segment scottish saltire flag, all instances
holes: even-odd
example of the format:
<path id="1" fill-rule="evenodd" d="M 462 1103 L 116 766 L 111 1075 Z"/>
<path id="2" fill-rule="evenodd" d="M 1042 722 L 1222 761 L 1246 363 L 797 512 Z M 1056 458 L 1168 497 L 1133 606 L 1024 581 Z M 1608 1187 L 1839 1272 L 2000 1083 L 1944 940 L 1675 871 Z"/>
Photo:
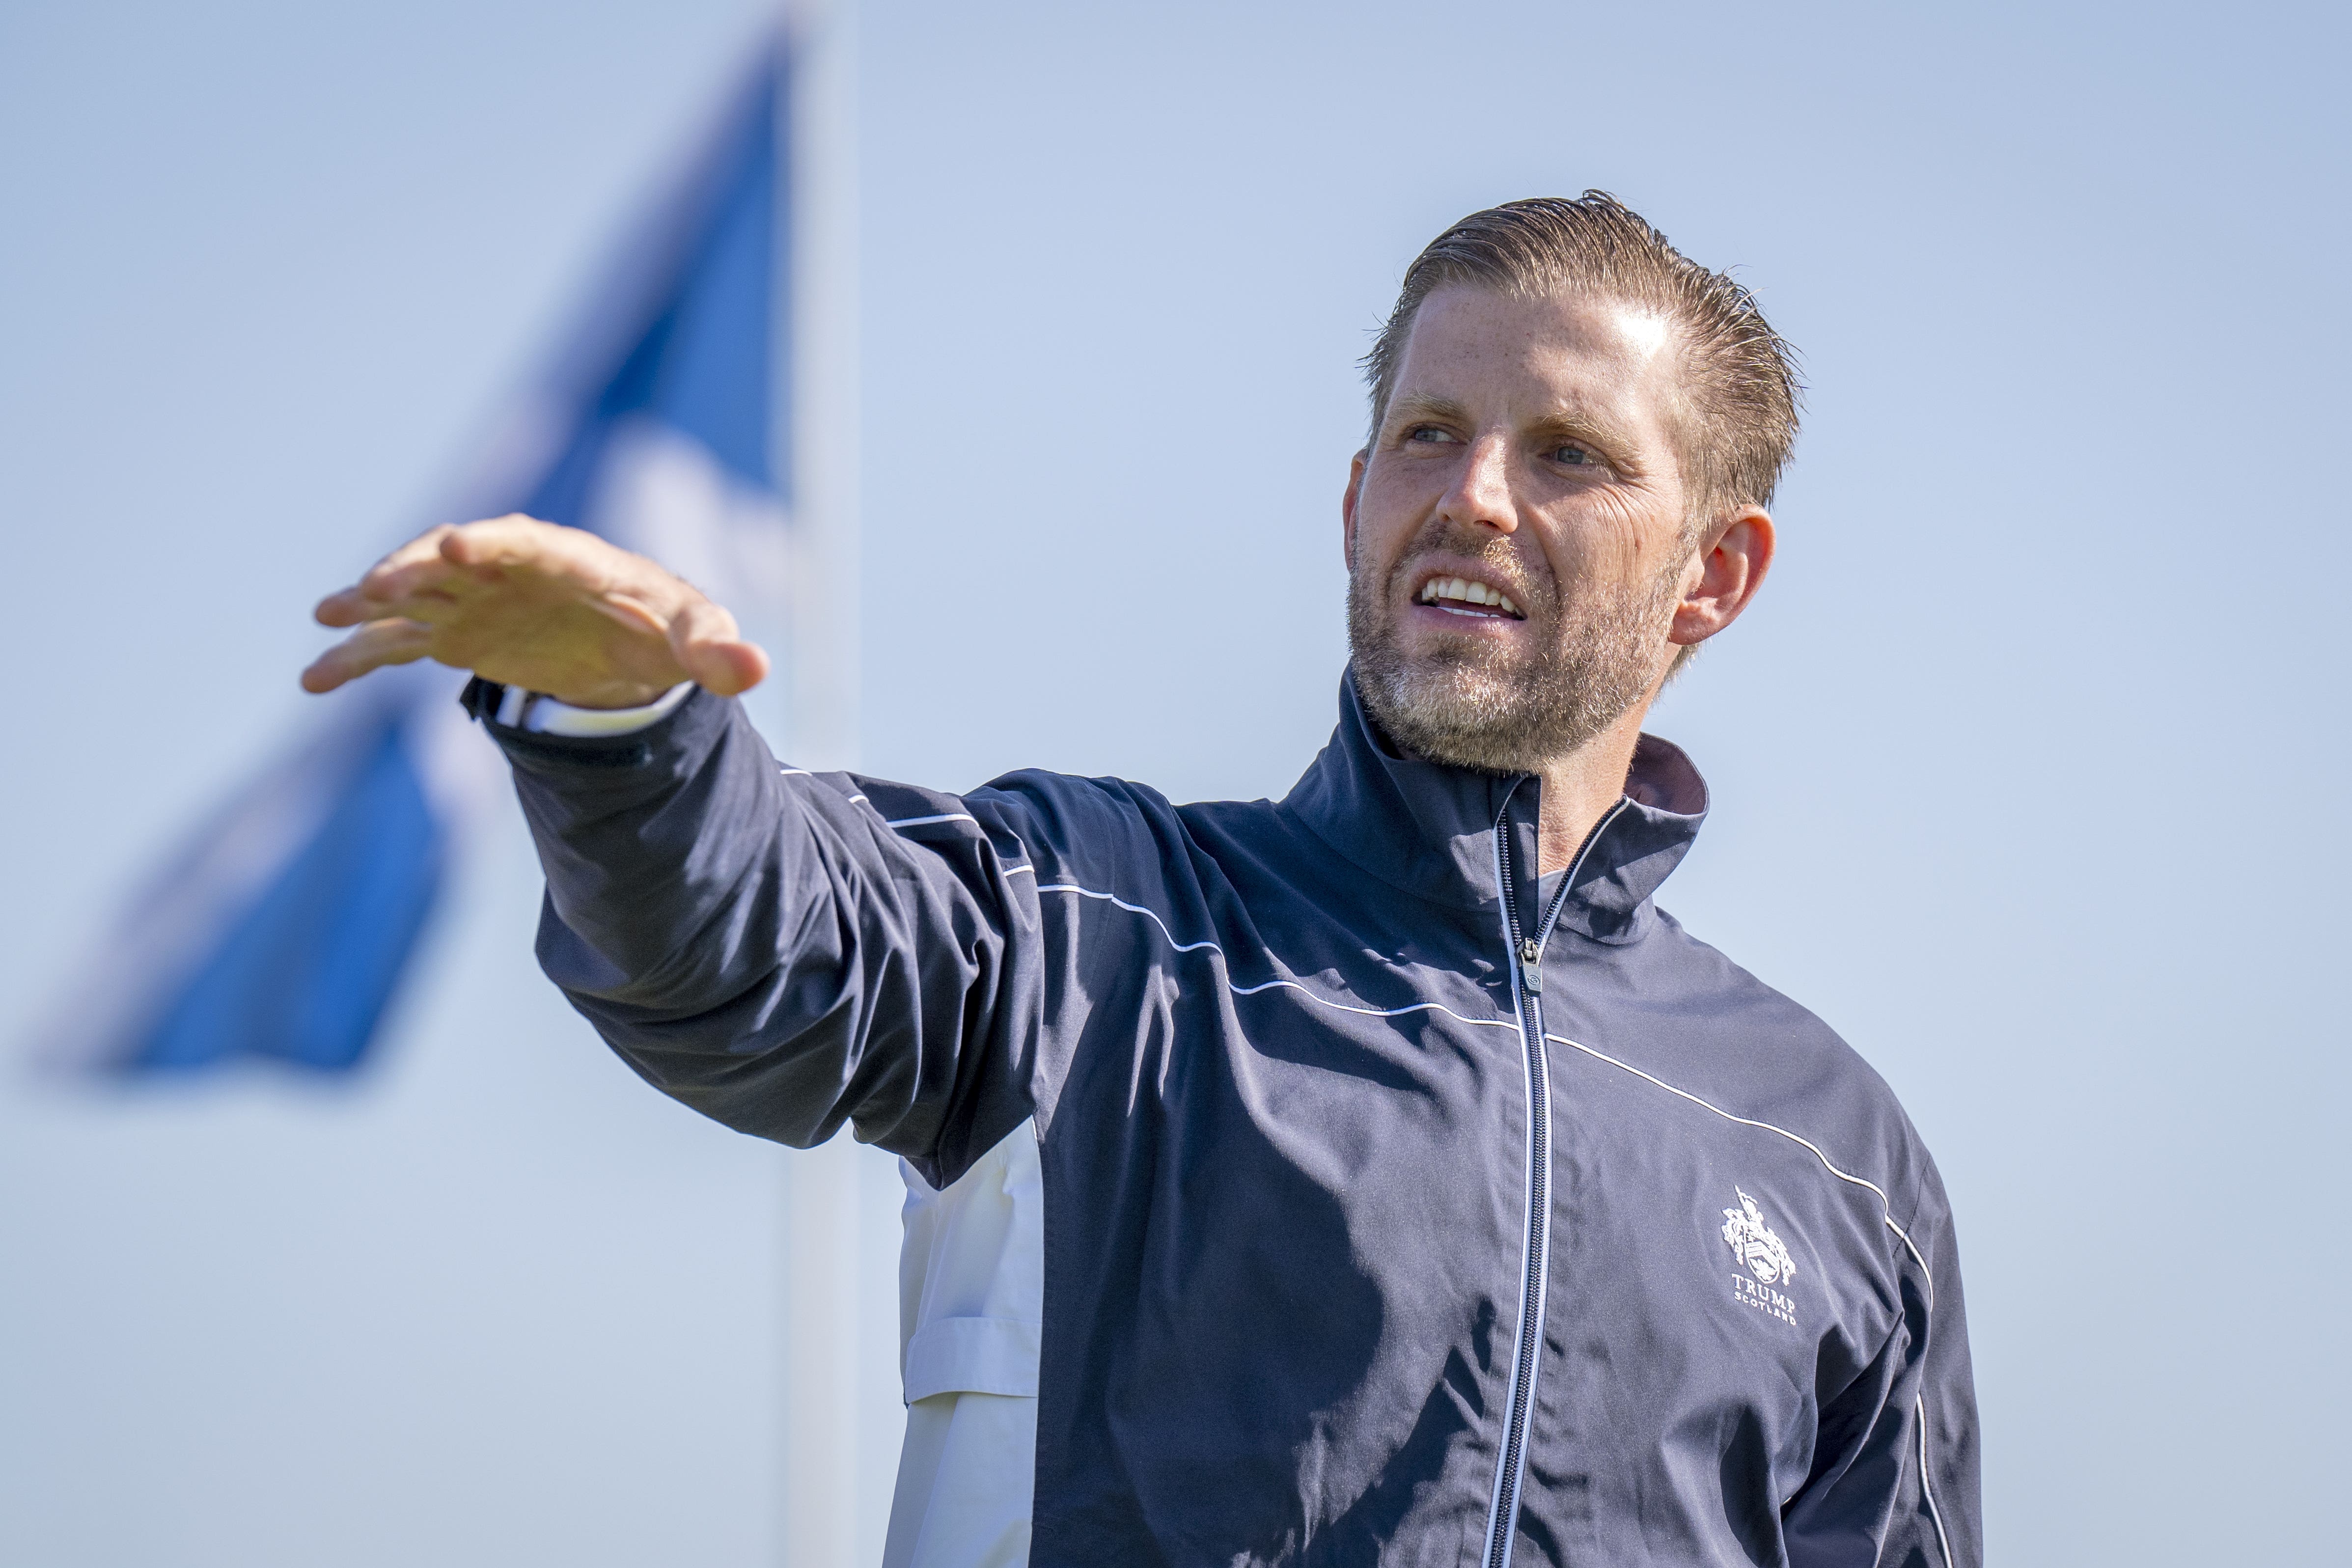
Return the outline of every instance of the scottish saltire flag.
<path id="1" fill-rule="evenodd" d="M 91 970 L 68 994 L 44 1046 L 73 1062 L 125 1074 L 180 1073 L 256 1057 L 339 1073 L 363 1061 L 437 903 L 460 826 L 505 785 L 497 761 L 455 705 L 459 674 L 427 664 L 383 672 L 321 699 L 307 734 L 198 830 L 103 939 Z M 594 530 L 656 559 L 719 599 L 752 609 L 775 602 L 790 547 L 788 444 L 780 439 L 786 388 L 787 57 L 781 42 L 768 51 L 689 172 L 633 231 L 614 268 L 496 436 L 442 522 L 520 512 Z"/>

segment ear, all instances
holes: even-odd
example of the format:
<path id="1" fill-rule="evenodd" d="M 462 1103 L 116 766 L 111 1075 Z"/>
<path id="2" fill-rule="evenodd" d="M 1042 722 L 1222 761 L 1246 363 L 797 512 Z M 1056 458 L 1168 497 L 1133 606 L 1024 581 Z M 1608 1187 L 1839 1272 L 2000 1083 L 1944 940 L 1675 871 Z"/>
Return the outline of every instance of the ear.
<path id="1" fill-rule="evenodd" d="M 1350 460 L 1349 479 L 1342 498 L 1343 544 L 1343 563 L 1352 570 L 1358 503 L 1368 462 L 1369 448 L 1359 450 Z"/>
<path id="2" fill-rule="evenodd" d="M 1771 517 L 1762 507 L 1745 506 L 1720 521 L 1704 540 L 1685 571 L 1684 591 L 1666 637 L 1671 644 L 1688 646 L 1701 643 L 1727 627 L 1746 608 L 1760 588 L 1774 556 L 1777 538 Z"/>

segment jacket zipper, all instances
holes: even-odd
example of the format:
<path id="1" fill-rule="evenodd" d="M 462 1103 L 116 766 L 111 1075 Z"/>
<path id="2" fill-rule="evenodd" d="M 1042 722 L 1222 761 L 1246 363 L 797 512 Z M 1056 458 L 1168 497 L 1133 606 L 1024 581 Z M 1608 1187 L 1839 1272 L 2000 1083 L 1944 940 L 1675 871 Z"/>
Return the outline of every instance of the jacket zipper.
<path id="1" fill-rule="evenodd" d="M 1510 1381 L 1507 1424 L 1491 1503 L 1484 1568 L 1510 1568 L 1524 1469 L 1527 1432 L 1540 1357 L 1549 1270 L 1550 1114 L 1548 1055 L 1540 1003 L 1542 951 L 1590 849 L 1627 802 L 1622 799 L 1590 830 L 1530 938 L 1519 932 L 1512 883 L 1507 800 L 1495 824 L 1496 875 L 1507 950 L 1514 960 L 1510 967 L 1528 1085 L 1528 1211 L 1519 1326 Z"/>

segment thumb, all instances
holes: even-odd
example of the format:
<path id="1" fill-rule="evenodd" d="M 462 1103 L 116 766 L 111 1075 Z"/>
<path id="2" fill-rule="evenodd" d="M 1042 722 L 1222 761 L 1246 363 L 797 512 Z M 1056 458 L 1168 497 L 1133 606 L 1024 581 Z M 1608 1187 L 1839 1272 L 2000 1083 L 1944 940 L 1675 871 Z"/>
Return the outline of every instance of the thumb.
<path id="1" fill-rule="evenodd" d="M 762 649 L 741 638 L 735 620 L 726 610 L 698 595 L 671 617 L 667 637 L 677 662 L 696 683 L 719 695 L 736 695 L 758 685 L 770 673 L 770 660 Z"/>

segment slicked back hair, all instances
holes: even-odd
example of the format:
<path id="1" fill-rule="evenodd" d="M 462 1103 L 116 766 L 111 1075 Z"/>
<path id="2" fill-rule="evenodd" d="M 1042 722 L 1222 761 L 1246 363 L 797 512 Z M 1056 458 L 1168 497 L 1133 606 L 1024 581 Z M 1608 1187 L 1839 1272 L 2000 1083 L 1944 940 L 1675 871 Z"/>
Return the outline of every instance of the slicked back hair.
<path id="1" fill-rule="evenodd" d="M 1580 197 L 1520 200 L 1471 214 L 1450 226 L 1423 250 L 1408 269 L 1397 303 L 1363 364 L 1371 391 L 1373 438 L 1384 419 L 1414 318 L 1429 293 L 1447 284 L 1469 284 L 1524 298 L 1576 293 L 1655 310 L 1675 325 L 1682 341 L 1686 417 L 1679 422 L 1679 458 L 1693 506 L 1685 526 L 1695 535 L 1711 520 L 1744 505 L 1769 506 L 1796 439 L 1801 392 L 1793 350 L 1769 327 L 1748 288 L 1685 257 L 1648 222 L 1605 191 L 1589 190 Z"/>

